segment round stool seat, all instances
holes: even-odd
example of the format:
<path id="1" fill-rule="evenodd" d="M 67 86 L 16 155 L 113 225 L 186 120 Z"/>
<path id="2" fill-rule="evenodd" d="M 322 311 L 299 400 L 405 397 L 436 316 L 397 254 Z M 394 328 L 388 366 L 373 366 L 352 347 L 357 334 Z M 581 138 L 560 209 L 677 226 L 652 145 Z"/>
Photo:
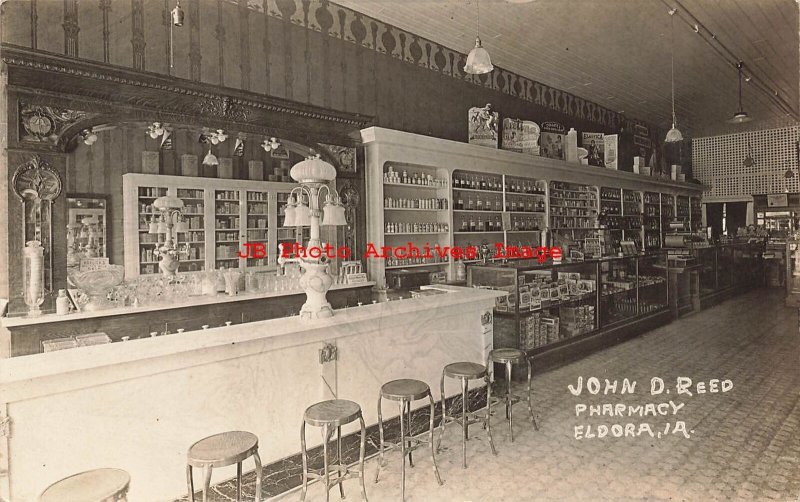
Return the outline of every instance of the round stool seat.
<path id="1" fill-rule="evenodd" d="M 49 486 L 41 495 L 39 499 L 40 502 L 62 502 L 68 500 L 72 502 L 102 502 L 108 500 L 116 501 L 127 493 L 130 482 L 130 475 L 124 470 L 113 468 L 102 468 L 76 474 L 61 480 Z"/>
<path id="2" fill-rule="evenodd" d="M 206 466 L 221 467 L 238 463 L 251 456 L 258 446 L 258 439 L 254 434 L 243 431 L 230 431 L 207 437 L 196 442 L 188 450 L 188 464 L 194 467 L 202 467 Z"/>
<path id="3" fill-rule="evenodd" d="M 405 399 L 416 400 L 420 399 L 428 395 L 429 391 L 429 386 L 424 382 L 412 379 L 398 379 L 384 384 L 381 388 L 381 395 L 385 398 L 392 400 L 401 400 Z"/>
<path id="4" fill-rule="evenodd" d="M 476 379 L 486 376 L 487 370 L 485 366 L 481 364 L 469 362 L 458 362 L 456 363 L 448 364 L 444 369 L 445 375 L 449 377 L 458 378 Z"/>
<path id="5" fill-rule="evenodd" d="M 489 357 L 494 362 L 503 363 L 524 361 L 526 357 L 525 352 L 519 349 L 509 348 L 503 348 L 499 349 L 491 350 Z"/>
<path id="6" fill-rule="evenodd" d="M 361 410 L 360 406 L 356 403 L 348 400 L 327 400 L 313 405 L 306 409 L 304 416 L 305 422 L 313 426 L 331 425 L 335 427 L 350 423 L 359 417 Z"/>

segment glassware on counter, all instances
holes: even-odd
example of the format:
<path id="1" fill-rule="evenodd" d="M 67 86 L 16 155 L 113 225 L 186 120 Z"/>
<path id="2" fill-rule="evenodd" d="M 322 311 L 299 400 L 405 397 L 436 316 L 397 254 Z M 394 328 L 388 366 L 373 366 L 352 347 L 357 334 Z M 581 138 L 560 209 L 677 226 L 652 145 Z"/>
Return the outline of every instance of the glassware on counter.
<path id="1" fill-rule="evenodd" d="M 39 241 L 28 241 L 24 250 L 24 301 L 29 308 L 28 315 L 33 316 L 41 315 L 40 305 L 44 302 L 44 284 L 45 280 L 44 271 L 44 250 Z"/>

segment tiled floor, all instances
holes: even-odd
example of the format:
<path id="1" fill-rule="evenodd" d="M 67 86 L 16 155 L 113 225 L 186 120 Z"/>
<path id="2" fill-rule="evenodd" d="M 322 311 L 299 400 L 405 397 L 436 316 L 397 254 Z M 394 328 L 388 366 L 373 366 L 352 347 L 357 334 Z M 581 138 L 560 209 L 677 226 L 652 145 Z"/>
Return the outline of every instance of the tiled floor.
<path id="1" fill-rule="evenodd" d="M 797 313 L 782 306 L 781 292 L 763 290 L 746 294 L 570 365 L 534 378 L 538 433 L 527 420 L 524 405 L 516 405 L 515 442 L 510 444 L 497 414 L 494 438 L 500 455 L 492 457 L 480 426 L 473 426 L 468 452 L 469 469 L 461 469 L 459 434 L 454 425 L 445 435 L 443 445 L 450 447 L 437 457 L 445 485 L 436 485 L 428 456 L 415 455 L 415 468 L 407 470 L 406 500 L 429 501 L 648 500 L 800 500 L 800 335 L 797 330 Z M 619 417 L 598 416 L 575 418 L 575 404 L 607 403 L 633 405 L 671 401 L 685 405 L 675 416 Z M 655 434 L 676 421 L 684 421 L 691 437 L 676 435 L 574 439 L 574 425 L 591 425 L 594 433 L 601 424 L 651 424 Z M 581 376 L 613 380 L 627 378 L 638 382 L 634 394 L 615 394 L 574 397 L 566 388 Z M 393 454 L 379 484 L 372 483 L 377 460 L 367 461 L 367 493 L 371 501 L 399 500 L 399 457 Z M 676 396 L 675 382 L 678 376 L 700 381 L 731 379 L 734 388 L 727 392 Z M 671 394 L 650 396 L 650 378 L 663 378 Z M 347 500 L 361 500 L 356 480 L 345 482 Z M 311 485 L 308 500 L 325 500 L 321 485 Z M 298 490 L 277 498 L 282 501 L 300 499 Z M 333 489 L 330 500 L 339 500 L 338 490 Z"/>

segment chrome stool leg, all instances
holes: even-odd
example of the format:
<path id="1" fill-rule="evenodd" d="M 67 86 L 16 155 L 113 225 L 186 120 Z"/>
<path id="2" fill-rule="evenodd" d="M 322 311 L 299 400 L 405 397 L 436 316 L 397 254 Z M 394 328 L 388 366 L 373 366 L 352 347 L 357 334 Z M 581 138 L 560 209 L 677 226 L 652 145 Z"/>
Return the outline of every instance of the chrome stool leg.
<path id="1" fill-rule="evenodd" d="M 405 495 L 405 476 L 406 454 L 406 441 L 405 437 L 404 414 L 405 401 L 401 400 L 399 405 L 400 409 L 400 435 L 401 433 L 400 441 L 402 462 L 401 473 L 401 500 L 405 500 L 404 493 Z"/>
<path id="2" fill-rule="evenodd" d="M 443 369 L 440 384 L 440 394 L 442 401 L 442 417 L 440 427 L 440 431 L 436 449 L 439 452 L 441 447 L 442 438 L 444 434 L 447 422 L 446 400 L 444 387 L 445 379 L 445 372 Z"/>
<path id="3" fill-rule="evenodd" d="M 513 409 L 512 394 L 511 385 L 512 363 L 507 361 L 505 365 L 506 369 L 507 390 L 506 397 L 506 414 L 508 419 L 509 427 L 510 438 L 510 442 L 513 442 Z"/>
<path id="4" fill-rule="evenodd" d="M 528 370 L 527 379 L 527 396 L 528 408 L 530 415 L 531 420 L 537 432 L 539 429 L 537 422 L 536 422 L 532 407 L 532 399 L 531 395 L 532 391 L 531 387 L 532 375 L 532 365 L 530 359 L 526 358 Z"/>
<path id="5" fill-rule="evenodd" d="M 323 444 L 323 459 L 324 479 L 326 495 L 326 502 L 329 502 L 330 496 L 329 490 L 330 488 L 330 476 L 328 466 L 328 443 L 330 436 L 329 426 L 326 424 L 322 426 Z"/>
<path id="6" fill-rule="evenodd" d="M 340 425 L 337 429 L 337 465 L 340 466 L 344 465 L 342 461 L 341 433 L 341 429 Z M 340 491 L 340 495 L 342 499 L 345 497 L 342 479 L 343 473 L 339 469 L 337 477 Z"/>
<path id="7" fill-rule="evenodd" d="M 429 390 L 428 392 L 428 396 L 430 400 L 430 421 L 429 438 L 431 450 L 431 455 L 434 473 L 436 478 L 439 485 L 444 484 L 440 476 L 436 462 L 435 455 L 434 436 L 434 421 L 435 403 Z"/>
<path id="8" fill-rule="evenodd" d="M 301 426 L 301 446 L 302 468 L 302 483 L 301 502 L 305 501 L 306 495 L 307 495 L 308 481 L 307 473 L 308 469 L 308 463 L 306 443 L 305 432 L 305 428 L 306 424 L 304 420 Z"/>
<path id="9" fill-rule="evenodd" d="M 379 459 L 374 482 L 378 483 L 380 472 L 384 464 L 384 437 L 382 416 L 381 403 L 381 396 L 379 395 L 377 411 L 378 411 L 379 440 Z"/>
<path id="10" fill-rule="evenodd" d="M 204 478 L 204 483 L 203 487 L 202 498 L 203 502 L 208 502 L 210 489 L 210 485 L 212 470 L 212 466 L 207 466 L 203 468 Z"/>
<path id="11" fill-rule="evenodd" d="M 466 461 L 467 453 L 466 453 L 468 437 L 468 423 L 467 412 L 468 408 L 467 404 L 468 394 L 468 382 L 465 377 L 460 378 L 462 386 L 462 468 L 466 469 L 467 465 Z"/>
<path id="12" fill-rule="evenodd" d="M 187 464 L 186 470 L 188 490 L 189 492 L 189 496 L 188 498 L 189 502 L 194 502 L 194 489 L 192 471 L 192 466 Z"/>
<path id="13" fill-rule="evenodd" d="M 360 475 L 359 473 L 362 498 L 366 502 L 367 500 L 365 481 L 365 472 L 364 467 L 365 457 L 366 429 L 364 420 L 362 414 L 359 414 L 359 418 L 361 430 L 360 442 L 359 465 Z"/>
<path id="14" fill-rule="evenodd" d="M 411 430 L 411 402 L 407 401 L 405 406 L 406 412 L 406 423 L 408 431 L 408 438 L 414 437 Z M 408 454 L 409 464 L 412 469 L 414 467 L 413 458 L 412 440 L 411 442 L 410 438 L 407 445 L 408 449 Z"/>
<path id="15" fill-rule="evenodd" d="M 492 435 L 490 419 L 491 415 L 491 381 L 489 381 L 489 376 L 487 373 L 487 402 L 486 406 L 485 427 L 486 428 L 492 453 L 496 456 L 497 454 Z"/>
<path id="16" fill-rule="evenodd" d="M 262 493 L 261 491 L 262 481 L 262 466 L 261 462 L 260 457 L 256 450 L 253 455 L 256 471 L 255 499 L 256 502 L 260 502 Z"/>
<path id="17" fill-rule="evenodd" d="M 241 489 L 242 467 L 242 463 L 238 461 L 237 466 L 237 501 L 241 501 Z"/>

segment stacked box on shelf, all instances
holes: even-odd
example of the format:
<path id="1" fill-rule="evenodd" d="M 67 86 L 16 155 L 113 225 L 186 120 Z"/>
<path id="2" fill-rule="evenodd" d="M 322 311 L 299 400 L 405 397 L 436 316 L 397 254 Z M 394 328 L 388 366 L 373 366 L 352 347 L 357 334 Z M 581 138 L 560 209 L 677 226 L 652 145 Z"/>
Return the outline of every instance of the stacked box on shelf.
<path id="1" fill-rule="evenodd" d="M 562 307 L 559 309 L 559 313 L 561 336 L 565 338 L 576 336 L 593 331 L 594 329 L 595 309 L 593 305 L 578 305 L 580 306 Z"/>
<path id="2" fill-rule="evenodd" d="M 560 332 L 560 322 L 558 317 L 549 316 L 536 311 L 530 315 L 521 320 L 521 344 L 524 350 L 529 350 L 553 343 L 559 340 Z"/>

